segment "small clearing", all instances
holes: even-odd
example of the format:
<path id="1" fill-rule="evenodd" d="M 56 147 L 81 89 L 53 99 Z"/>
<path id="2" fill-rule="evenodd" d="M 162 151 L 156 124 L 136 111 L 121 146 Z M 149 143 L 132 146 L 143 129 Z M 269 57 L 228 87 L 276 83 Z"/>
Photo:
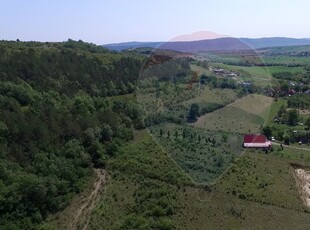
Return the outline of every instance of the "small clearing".
<path id="1" fill-rule="evenodd" d="M 306 109 L 298 109 L 299 114 L 302 115 L 310 115 L 310 110 Z"/>
<path id="2" fill-rule="evenodd" d="M 303 169 L 301 168 L 297 168 L 299 169 L 295 169 L 295 173 L 297 181 L 297 182 L 300 192 L 301 197 L 306 207 L 310 208 L 310 170 Z"/>

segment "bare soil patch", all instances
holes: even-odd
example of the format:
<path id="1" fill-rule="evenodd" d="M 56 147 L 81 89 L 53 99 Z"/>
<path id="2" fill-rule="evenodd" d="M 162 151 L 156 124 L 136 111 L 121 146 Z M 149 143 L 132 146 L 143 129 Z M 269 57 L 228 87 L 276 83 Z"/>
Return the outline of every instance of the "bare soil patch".
<path id="1" fill-rule="evenodd" d="M 309 169 L 301 168 L 295 168 L 294 172 L 296 177 L 297 185 L 299 189 L 300 195 L 303 202 L 306 207 L 310 208 L 310 171 Z"/>

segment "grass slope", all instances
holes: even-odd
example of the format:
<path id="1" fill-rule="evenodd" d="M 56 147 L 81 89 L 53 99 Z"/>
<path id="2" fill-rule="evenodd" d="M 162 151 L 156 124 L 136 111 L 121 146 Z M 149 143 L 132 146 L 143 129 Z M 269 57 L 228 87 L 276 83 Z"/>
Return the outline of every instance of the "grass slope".
<path id="1" fill-rule="evenodd" d="M 291 163 L 298 163 L 310 166 L 310 152 L 289 148 L 285 148 L 283 152 L 276 148 L 272 153 L 266 154 L 259 151 L 246 151 L 222 176 L 213 186 L 195 185 L 184 175 L 167 154 L 146 131 L 140 131 L 135 135 L 135 139 L 128 145 L 121 148 L 118 155 L 109 161 L 107 170 L 109 175 L 107 184 L 91 216 L 88 229 L 271 229 L 307 229 L 310 223 L 310 215 L 302 205 L 292 173 Z M 67 229 L 66 222 L 56 228 Z"/>
<path id="2" fill-rule="evenodd" d="M 264 124 L 267 116 L 269 116 L 267 111 L 268 111 L 272 103 L 272 98 L 260 95 L 248 95 L 248 96 L 241 98 L 230 104 L 221 109 L 217 110 L 213 112 L 200 117 L 194 126 L 210 130 L 221 130 L 229 132 L 244 133 L 250 132 L 254 133 L 259 131 L 260 126 Z"/>
<path id="3" fill-rule="evenodd" d="M 258 152 L 247 152 L 236 161 L 233 166 L 223 176 L 214 187 L 211 192 L 209 189 L 188 187 L 178 197 L 180 204 L 179 211 L 175 218 L 177 225 L 177 229 L 307 229 L 310 223 L 310 215 L 302 205 L 302 202 L 298 195 L 297 189 L 290 164 L 294 162 L 301 162 L 309 165 L 309 161 L 306 163 L 298 156 L 296 157 L 295 152 L 286 151 L 285 155 L 280 156 L 275 153 L 271 155 Z M 307 157 L 310 157 L 309 151 Z M 294 161 L 290 158 L 296 158 Z"/>

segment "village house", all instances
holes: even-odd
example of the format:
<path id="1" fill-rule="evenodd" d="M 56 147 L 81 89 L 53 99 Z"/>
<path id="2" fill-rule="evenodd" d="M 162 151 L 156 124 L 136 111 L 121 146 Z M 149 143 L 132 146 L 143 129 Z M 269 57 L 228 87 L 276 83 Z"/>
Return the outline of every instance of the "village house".
<path id="1" fill-rule="evenodd" d="M 267 138 L 266 136 L 262 135 L 257 135 L 252 134 L 248 135 L 244 135 L 243 147 L 246 148 L 271 148 L 271 143 Z"/>
<path id="2" fill-rule="evenodd" d="M 290 89 L 288 92 L 289 97 L 290 96 L 296 94 L 296 91 L 294 89 Z"/>
<path id="3" fill-rule="evenodd" d="M 310 94 L 310 90 L 307 90 L 303 93 L 306 94 Z"/>
<path id="4" fill-rule="evenodd" d="M 224 69 L 220 69 L 217 68 L 213 69 L 213 71 L 216 75 L 225 74 L 226 73 Z"/>

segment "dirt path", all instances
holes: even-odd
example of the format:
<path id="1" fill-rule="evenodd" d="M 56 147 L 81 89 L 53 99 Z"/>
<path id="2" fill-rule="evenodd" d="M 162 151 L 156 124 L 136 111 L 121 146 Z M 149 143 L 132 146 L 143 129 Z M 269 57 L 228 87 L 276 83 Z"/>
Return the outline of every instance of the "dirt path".
<path id="1" fill-rule="evenodd" d="M 97 179 L 93 185 L 93 190 L 89 196 L 87 197 L 76 211 L 72 220 L 69 225 L 69 229 L 75 230 L 78 229 L 83 229 L 83 230 L 87 229 L 87 227 L 89 223 L 89 219 L 91 212 L 95 206 L 99 194 L 102 189 L 106 183 L 107 178 L 106 177 L 106 171 L 102 169 L 95 169 L 96 175 L 97 175 Z"/>
<path id="2" fill-rule="evenodd" d="M 283 144 L 282 143 L 283 147 L 297 149 L 301 150 L 310 151 L 310 148 L 306 148 L 298 147 L 289 145 L 285 145 Z M 274 142 L 272 142 L 272 144 L 280 146 L 281 144 L 280 143 Z"/>

